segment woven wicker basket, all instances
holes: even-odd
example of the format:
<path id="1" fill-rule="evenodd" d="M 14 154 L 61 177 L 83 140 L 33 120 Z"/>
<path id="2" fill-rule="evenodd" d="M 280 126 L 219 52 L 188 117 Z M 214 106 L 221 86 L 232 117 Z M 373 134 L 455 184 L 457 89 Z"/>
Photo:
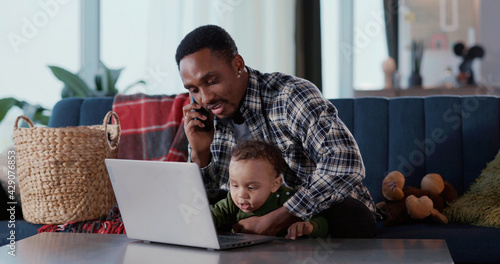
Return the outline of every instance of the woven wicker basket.
<path id="1" fill-rule="evenodd" d="M 38 224 L 58 224 L 76 221 L 92 220 L 107 215 L 116 202 L 114 194 L 105 165 L 105 158 L 117 158 L 118 145 L 120 136 L 120 126 L 118 117 L 116 113 L 109 111 L 101 125 L 54 128 L 44 127 L 33 127 L 32 121 L 24 116 L 18 116 L 14 128 L 14 139 L 17 157 L 17 171 L 21 195 L 23 216 L 26 221 Z M 19 119 L 23 119 L 29 124 L 30 128 L 18 128 Z M 116 125 L 108 125 L 112 116 L 115 120 Z"/>

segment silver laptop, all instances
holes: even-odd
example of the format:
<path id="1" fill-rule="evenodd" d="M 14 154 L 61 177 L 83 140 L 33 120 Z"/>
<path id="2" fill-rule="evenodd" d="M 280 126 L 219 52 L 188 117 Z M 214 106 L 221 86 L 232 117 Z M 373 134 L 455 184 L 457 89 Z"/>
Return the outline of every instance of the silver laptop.
<path id="1" fill-rule="evenodd" d="M 128 238 L 156 242 L 220 250 L 256 244 L 273 240 L 276 237 L 245 234 L 217 234 L 202 178 L 198 165 L 194 163 L 155 161 L 147 161 L 112 159 L 105 159 L 106 165 L 122 217 Z"/>

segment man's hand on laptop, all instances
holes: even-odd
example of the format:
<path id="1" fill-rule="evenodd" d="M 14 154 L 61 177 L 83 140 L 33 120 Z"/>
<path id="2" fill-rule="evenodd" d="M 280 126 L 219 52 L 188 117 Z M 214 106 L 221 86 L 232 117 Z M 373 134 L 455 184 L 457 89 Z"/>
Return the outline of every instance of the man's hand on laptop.
<path id="1" fill-rule="evenodd" d="M 284 207 L 281 207 L 263 216 L 256 216 L 244 219 L 233 225 L 234 232 L 235 232 L 264 235 L 270 236 L 274 236 L 278 234 L 278 232 L 289 227 L 292 224 L 300 220 L 300 219 L 294 216 L 287 211 Z"/>

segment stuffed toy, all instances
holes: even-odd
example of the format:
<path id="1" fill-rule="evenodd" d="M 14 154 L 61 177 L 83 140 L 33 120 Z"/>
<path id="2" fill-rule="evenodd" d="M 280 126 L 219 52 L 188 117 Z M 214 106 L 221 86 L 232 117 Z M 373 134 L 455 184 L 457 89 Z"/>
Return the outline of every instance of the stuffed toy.
<path id="1" fill-rule="evenodd" d="M 444 182 L 442 178 L 439 174 L 433 173 L 425 175 L 421 182 L 421 188 L 405 186 L 405 177 L 399 171 L 393 171 L 386 176 L 383 181 L 382 190 L 384 201 L 377 204 L 377 208 L 385 215 L 385 226 L 390 226 L 423 222 L 430 222 L 446 224 L 449 220 L 442 213 L 444 208 L 458 197 L 458 193 L 450 183 Z"/>

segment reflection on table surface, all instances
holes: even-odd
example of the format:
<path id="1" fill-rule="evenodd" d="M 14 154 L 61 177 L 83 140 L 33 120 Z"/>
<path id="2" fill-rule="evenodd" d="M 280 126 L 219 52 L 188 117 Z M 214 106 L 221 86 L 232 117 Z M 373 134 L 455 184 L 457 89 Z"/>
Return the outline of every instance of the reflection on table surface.
<path id="1" fill-rule="evenodd" d="M 218 251 L 157 243 L 145 243 L 141 241 L 130 239 L 123 235 L 80 234 L 65 233 L 44 233 L 16 242 L 16 258 L 7 254 L 8 249 L 5 245 L 0 251 L 0 263 L 210 263 L 331 263 L 353 262 L 386 263 L 427 263 L 431 262 L 452 263 L 445 240 L 389 239 L 338 239 L 322 238 L 314 239 L 302 238 L 295 241 L 279 239 L 266 243 L 222 251 Z"/>
<path id="2" fill-rule="evenodd" d="M 204 249 L 154 243 L 146 243 L 139 241 L 128 244 L 124 255 L 124 263 L 135 263 L 146 260 L 150 263 L 163 263 L 167 260 L 173 263 L 257 263 L 319 263 L 344 262 L 397 263 L 404 262 L 409 263 L 452 262 L 444 240 L 434 240 L 370 239 L 340 239 L 319 238 L 317 239 L 301 239 L 294 241 L 279 239 L 268 243 L 223 251 L 212 251 Z"/>

